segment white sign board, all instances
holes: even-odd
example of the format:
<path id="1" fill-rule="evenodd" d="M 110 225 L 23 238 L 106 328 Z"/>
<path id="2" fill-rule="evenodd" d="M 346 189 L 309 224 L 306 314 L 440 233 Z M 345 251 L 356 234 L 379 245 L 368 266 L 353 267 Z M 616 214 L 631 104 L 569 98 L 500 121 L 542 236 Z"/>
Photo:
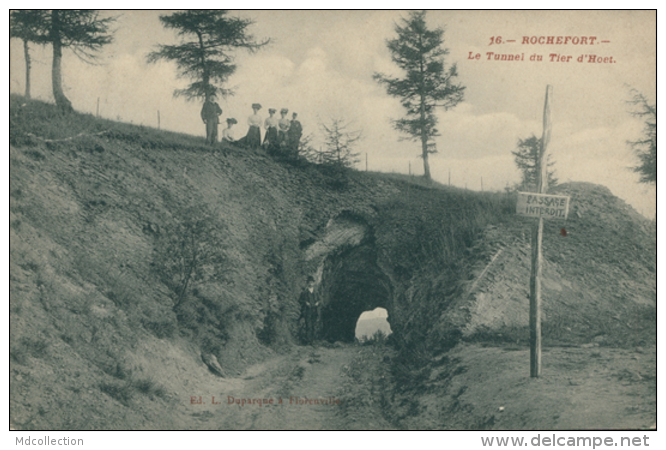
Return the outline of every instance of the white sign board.
<path id="1" fill-rule="evenodd" d="M 531 217 L 556 218 L 566 219 L 568 214 L 570 196 L 564 196 L 518 192 L 518 196 L 516 213 L 520 215 Z"/>

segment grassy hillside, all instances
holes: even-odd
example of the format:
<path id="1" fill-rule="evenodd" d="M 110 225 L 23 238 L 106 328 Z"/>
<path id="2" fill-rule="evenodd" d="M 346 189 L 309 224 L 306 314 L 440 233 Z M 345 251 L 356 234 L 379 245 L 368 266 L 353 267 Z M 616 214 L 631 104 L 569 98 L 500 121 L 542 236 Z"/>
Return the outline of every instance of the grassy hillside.
<path id="1" fill-rule="evenodd" d="M 314 276 L 323 302 L 323 336 L 331 341 L 351 341 L 359 313 L 381 306 L 387 309 L 397 355 L 395 376 L 415 385 L 432 358 L 456 345 L 461 339 L 491 342 L 503 339 L 525 344 L 529 221 L 514 215 L 515 196 L 420 185 L 399 177 L 350 171 L 340 172 L 304 162 L 275 161 L 260 150 L 205 146 L 202 138 L 98 119 L 86 114 L 60 115 L 53 106 L 12 96 L 10 108 L 10 409 L 12 425 L 18 429 L 127 428 L 166 428 L 183 426 L 176 417 L 164 412 L 208 382 L 209 373 L 201 355 L 215 355 L 226 377 L 237 377 L 251 364 L 291 351 L 297 343 L 298 298 L 308 275 Z M 602 187 L 571 183 L 560 188 L 574 197 L 571 219 L 564 224 L 547 224 L 545 241 L 544 342 L 588 342 L 600 336 L 607 345 L 635 345 L 654 336 L 656 236 L 647 222 Z M 563 225 L 569 232 L 565 239 L 559 232 Z"/>

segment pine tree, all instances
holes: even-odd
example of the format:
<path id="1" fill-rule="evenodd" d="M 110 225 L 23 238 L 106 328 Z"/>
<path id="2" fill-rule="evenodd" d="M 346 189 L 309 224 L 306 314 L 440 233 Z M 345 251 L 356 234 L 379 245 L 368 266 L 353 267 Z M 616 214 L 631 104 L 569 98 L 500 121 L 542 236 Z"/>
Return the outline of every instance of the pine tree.
<path id="1" fill-rule="evenodd" d="M 183 96 L 189 100 L 200 98 L 207 99 L 209 95 L 215 94 L 223 97 L 234 93 L 230 90 L 221 87 L 236 70 L 232 53 L 236 48 L 243 48 L 250 51 L 255 51 L 267 44 L 269 40 L 258 42 L 246 30 L 253 22 L 246 19 L 227 17 L 227 10 L 190 10 L 159 16 L 164 27 L 177 30 L 177 34 L 183 38 L 179 45 L 160 45 L 158 50 L 148 54 L 148 62 L 154 62 L 161 60 L 175 61 L 181 76 L 193 81 L 186 89 L 179 89 L 174 92 L 175 96 Z"/>
<path id="2" fill-rule="evenodd" d="M 23 41 L 24 56 L 26 67 L 25 98 L 31 99 L 31 61 L 29 49 L 29 43 L 32 42 L 44 44 L 45 40 L 44 31 L 41 27 L 44 22 L 46 16 L 46 12 L 42 10 L 14 10 L 10 12 L 10 38 L 19 38 Z"/>
<path id="3" fill-rule="evenodd" d="M 320 152 L 321 163 L 338 167 L 352 167 L 361 160 L 358 157 L 360 153 L 354 152 L 355 143 L 359 141 L 362 137 L 362 130 L 349 130 L 350 123 L 345 123 L 342 119 L 336 118 L 331 120 L 330 124 L 320 124 L 321 129 L 324 134 L 324 149 Z"/>
<path id="4" fill-rule="evenodd" d="M 517 150 L 512 152 L 515 157 L 515 162 L 520 171 L 522 176 L 521 189 L 532 192 L 536 190 L 537 180 L 537 173 L 538 161 L 541 145 L 541 139 L 533 135 L 528 138 L 518 140 Z M 548 179 L 547 185 L 551 187 L 556 185 L 558 181 L 554 176 L 554 171 L 547 170 Z M 547 166 L 552 167 L 555 163 L 550 161 L 550 153 L 547 159 Z"/>
<path id="5" fill-rule="evenodd" d="M 435 113 L 436 107 L 442 107 L 447 110 L 457 105 L 463 98 L 464 86 L 452 83 L 458 74 L 455 63 L 446 70 L 444 57 L 450 52 L 443 47 L 444 30 L 440 28 L 428 30 L 425 20 L 426 12 L 411 12 L 409 18 L 402 20 L 402 26 L 396 25 L 397 38 L 386 42 L 393 60 L 405 73 L 403 78 L 388 77 L 376 72 L 373 78 L 381 84 L 386 85 L 388 94 L 401 99 L 401 104 L 407 111 L 405 118 L 393 121 L 394 127 L 399 131 L 409 135 L 412 140 L 421 140 L 421 154 L 424 164 L 424 176 L 429 182 L 431 178 L 428 155 L 437 152 L 433 138 L 439 135 L 436 126 L 438 121 Z"/>
<path id="6" fill-rule="evenodd" d="M 652 183 L 656 184 L 657 178 L 657 159 L 656 136 L 656 104 L 650 104 L 644 95 L 634 90 L 632 90 L 633 99 L 629 102 L 639 108 L 632 112 L 632 114 L 645 120 L 644 127 L 644 135 L 642 139 L 635 141 L 630 141 L 629 144 L 636 154 L 640 162 L 638 166 L 634 167 L 634 171 L 640 174 L 640 182 L 645 183 Z"/>
<path id="7" fill-rule="evenodd" d="M 64 111 L 73 111 L 72 105 L 65 95 L 62 86 L 62 74 L 61 65 L 63 48 L 68 48 L 82 60 L 88 63 L 93 63 L 102 47 L 112 42 L 112 33 L 108 28 L 115 19 L 111 17 L 102 19 L 96 10 L 52 10 L 47 15 L 43 24 L 43 29 L 47 31 L 45 39 L 52 45 L 53 50 L 52 73 L 52 83 L 53 95 L 58 107 Z"/>

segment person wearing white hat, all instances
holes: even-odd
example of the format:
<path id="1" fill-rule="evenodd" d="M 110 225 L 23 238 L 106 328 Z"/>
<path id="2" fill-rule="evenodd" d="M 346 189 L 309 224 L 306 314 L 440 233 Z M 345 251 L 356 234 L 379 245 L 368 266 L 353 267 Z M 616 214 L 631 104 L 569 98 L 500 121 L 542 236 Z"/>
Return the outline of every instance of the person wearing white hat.
<path id="1" fill-rule="evenodd" d="M 276 109 L 270 107 L 269 112 L 269 117 L 265 120 L 264 127 L 266 128 L 266 132 L 263 143 L 264 147 L 268 148 L 269 153 L 273 154 L 276 151 L 278 143 L 278 133 L 279 119 L 275 117 Z"/>
<path id="2" fill-rule="evenodd" d="M 290 127 L 291 122 L 287 116 L 288 112 L 288 108 L 282 108 L 280 112 L 281 116 L 278 126 L 279 131 L 278 138 L 278 143 L 282 151 L 286 150 L 288 144 L 287 139 L 287 133 Z"/>
<path id="3" fill-rule="evenodd" d="M 253 114 L 248 118 L 248 122 L 249 128 L 246 136 L 240 140 L 238 142 L 247 147 L 253 148 L 257 148 L 261 146 L 261 126 L 263 121 L 261 117 L 258 113 L 262 106 L 258 103 L 252 104 Z"/>

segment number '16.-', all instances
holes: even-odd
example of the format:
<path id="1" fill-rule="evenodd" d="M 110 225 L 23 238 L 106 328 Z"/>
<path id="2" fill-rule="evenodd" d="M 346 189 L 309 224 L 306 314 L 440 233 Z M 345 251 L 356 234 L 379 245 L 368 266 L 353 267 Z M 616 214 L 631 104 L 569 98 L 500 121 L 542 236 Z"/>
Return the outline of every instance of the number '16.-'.
<path id="1" fill-rule="evenodd" d="M 490 39 L 490 43 L 487 45 L 500 44 L 502 43 L 502 37 L 500 36 L 492 36 Z"/>

